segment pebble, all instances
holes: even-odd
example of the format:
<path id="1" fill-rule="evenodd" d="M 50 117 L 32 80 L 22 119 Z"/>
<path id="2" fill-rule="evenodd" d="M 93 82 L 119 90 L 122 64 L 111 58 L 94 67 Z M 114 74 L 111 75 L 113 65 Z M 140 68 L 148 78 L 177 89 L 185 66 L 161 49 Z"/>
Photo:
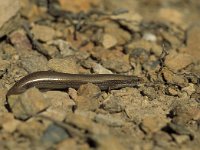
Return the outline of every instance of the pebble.
<path id="1" fill-rule="evenodd" d="M 121 119 L 116 117 L 112 117 L 114 116 L 108 114 L 108 115 L 101 114 L 97 114 L 94 119 L 97 123 L 105 124 L 111 127 L 122 127 L 124 123 L 125 122 Z"/>
<path id="2" fill-rule="evenodd" d="M 109 69 L 115 71 L 113 72 L 121 73 L 128 72 L 131 68 L 130 64 L 129 64 L 124 61 L 123 62 L 123 58 L 121 59 L 115 60 L 117 59 L 113 60 L 115 59 L 111 60 L 108 60 L 102 61 L 103 65 L 104 66 Z"/>
<path id="3" fill-rule="evenodd" d="M 44 110 L 49 106 L 49 102 L 45 99 L 43 95 L 38 89 L 34 88 L 29 88 L 25 93 L 18 95 L 13 95 L 9 96 L 8 101 L 8 103 L 15 117 L 20 119 L 24 120 L 34 115 L 35 115 L 43 110 Z"/>
<path id="4" fill-rule="evenodd" d="M 102 102 L 101 106 L 102 108 L 110 113 L 118 113 L 123 111 L 124 110 L 124 106 L 123 103 L 122 103 L 120 98 L 115 96 L 109 95 L 111 96 L 106 97 L 104 101 Z"/>
<path id="5" fill-rule="evenodd" d="M 172 136 L 178 144 L 183 144 L 188 141 L 190 140 L 189 136 L 185 135 L 180 135 L 172 134 Z"/>
<path id="6" fill-rule="evenodd" d="M 167 90 L 167 91 L 170 95 L 177 96 L 178 95 L 178 91 L 175 89 L 171 87 L 170 86 Z"/>
<path id="7" fill-rule="evenodd" d="M 181 25 L 184 24 L 183 12 L 180 12 L 179 10 L 172 8 L 161 8 L 158 12 L 158 17 L 160 21 L 165 22 L 173 23 L 177 25 Z M 172 17 L 169 17 L 170 16 Z"/>
<path id="8" fill-rule="evenodd" d="M 10 62 L 6 60 L 1 60 L 0 58 L 0 76 L 3 76 L 7 70 L 10 65 Z"/>
<path id="9" fill-rule="evenodd" d="M 193 61 L 192 57 L 188 54 L 180 53 L 178 54 L 174 52 L 166 56 L 166 58 L 165 62 L 166 66 L 175 71 L 178 71 L 185 68 L 190 65 Z"/>
<path id="10" fill-rule="evenodd" d="M 138 49 L 143 49 L 147 51 L 147 52 L 151 52 L 152 51 L 156 56 L 160 56 L 162 52 L 162 47 L 158 45 L 155 43 L 142 39 L 142 40 L 135 41 L 131 42 L 127 45 L 127 50 L 129 51 L 127 51 L 129 54 L 132 53 L 133 50 Z"/>
<path id="11" fill-rule="evenodd" d="M 186 87 L 182 88 L 182 91 L 188 92 L 187 93 L 189 96 L 193 94 L 196 90 L 195 89 L 195 85 L 191 83 L 188 83 L 190 84 Z"/>
<path id="12" fill-rule="evenodd" d="M 139 26 L 142 20 L 142 16 L 139 14 L 135 12 L 127 12 L 129 13 L 125 13 L 117 15 L 111 16 L 111 20 L 112 19 L 116 21 L 120 22 L 120 24 L 126 27 L 131 31 L 134 32 L 139 31 Z"/>
<path id="13" fill-rule="evenodd" d="M 67 150 L 68 149 L 73 150 L 77 150 L 78 148 L 78 146 L 75 140 L 73 139 L 64 139 L 64 140 L 60 142 L 56 145 L 56 149 L 59 150 Z"/>
<path id="14" fill-rule="evenodd" d="M 0 112 L 7 112 L 7 111 L 4 105 L 5 105 L 6 101 L 6 96 L 7 90 L 4 88 L 0 88 Z"/>
<path id="15" fill-rule="evenodd" d="M 69 136 L 65 130 L 65 129 L 62 128 L 55 124 L 50 124 L 46 130 L 44 132 L 43 136 L 41 137 L 41 141 L 46 143 L 46 142 L 51 144 L 55 144 L 60 142 L 68 138 L 69 138 Z"/>
<path id="16" fill-rule="evenodd" d="M 144 132 L 148 134 L 157 132 L 163 128 L 166 124 L 167 120 L 166 122 L 167 119 L 157 116 L 148 116 L 144 118 L 141 124 L 141 127 Z"/>
<path id="17" fill-rule="evenodd" d="M 188 84 L 185 78 L 184 77 L 184 76 L 179 75 L 175 74 L 169 70 L 164 68 L 163 71 L 163 75 L 165 80 L 170 83 L 173 83 L 177 84 L 182 87 L 188 86 Z"/>
<path id="18" fill-rule="evenodd" d="M 20 9 L 20 5 L 19 0 L 14 0 L 16 1 L 11 0 L 7 0 L 5 1 L 1 1 L 0 4 L 0 14 L 2 14 L 4 15 L 0 15 L 0 37 L 1 37 L 7 34 L 17 27 L 19 25 L 19 21 L 16 21 L 16 18 L 19 19 L 19 17 L 17 17 L 18 13 Z"/>
<path id="19" fill-rule="evenodd" d="M 193 137 L 193 133 L 187 128 L 183 125 L 173 123 L 169 123 L 168 126 L 169 128 L 177 134 L 180 135 L 186 135 L 190 137 Z"/>
<path id="20" fill-rule="evenodd" d="M 144 33 L 143 35 L 143 39 L 147 41 L 154 42 L 158 41 L 157 40 L 157 37 L 155 35 L 151 33 Z"/>
<path id="21" fill-rule="evenodd" d="M 18 57 L 20 56 L 16 55 L 17 53 L 15 48 L 10 44 L 2 44 L 2 53 L 4 52 L 4 54 L 1 54 L 0 55 L 1 58 L 4 59 L 8 59 L 13 57 L 15 61 L 16 60 L 20 58 Z"/>
<path id="22" fill-rule="evenodd" d="M 109 70 L 104 67 L 100 64 L 94 63 L 96 64 L 93 64 L 92 68 L 95 73 L 98 74 L 113 74 L 112 71 Z"/>
<path id="23" fill-rule="evenodd" d="M 77 98 L 77 91 L 75 89 L 71 88 L 69 88 L 68 91 L 68 93 L 71 99 L 72 98 L 74 100 L 78 99 Z"/>
<path id="24" fill-rule="evenodd" d="M 1 113 L 0 116 L 0 126 L 5 132 L 14 133 L 12 132 L 16 131 L 18 124 L 19 126 L 19 121 L 14 118 L 13 114 L 5 112 L 6 113 Z"/>
<path id="25" fill-rule="evenodd" d="M 79 0 L 69 1 L 63 0 L 59 0 L 59 1 L 61 5 L 62 9 L 76 13 L 83 12 L 87 12 L 92 8 L 96 6 L 97 6 L 101 5 L 100 0 Z"/>
<path id="26" fill-rule="evenodd" d="M 78 95 L 76 100 L 75 101 L 77 105 L 77 108 L 81 110 L 86 110 L 93 111 L 99 108 L 100 104 L 101 96 L 100 98 L 101 91 L 99 87 L 93 84 L 89 83 L 88 84 L 82 85 L 80 87 L 77 92 Z"/>
<path id="27" fill-rule="evenodd" d="M 110 23 L 106 23 L 105 28 L 105 33 L 106 33 L 110 35 L 116 39 L 117 40 L 117 44 L 120 45 L 122 45 L 126 43 L 126 42 L 131 40 L 131 35 L 126 31 L 122 29 L 116 24 L 109 22 Z"/>
<path id="28" fill-rule="evenodd" d="M 101 92 L 100 88 L 97 86 L 91 83 L 86 84 L 82 85 L 81 85 L 77 92 L 78 96 L 93 97 L 99 95 Z"/>
<path id="29" fill-rule="evenodd" d="M 187 47 L 183 49 L 186 53 L 192 56 L 193 60 L 193 61 L 197 62 L 196 61 L 200 60 L 200 44 L 199 46 L 200 40 L 200 25 L 198 24 L 193 25 L 191 28 L 188 29 L 187 34 L 187 39 L 186 43 Z"/>
<path id="30" fill-rule="evenodd" d="M 49 58 L 54 58 L 58 57 L 60 52 L 59 51 L 55 46 L 47 44 L 43 44 L 43 47 L 44 53 L 48 55 L 49 56 L 51 57 Z"/>
<path id="31" fill-rule="evenodd" d="M 108 49 L 114 47 L 117 43 L 117 42 L 116 38 L 111 35 L 107 34 L 104 34 L 103 37 L 102 43 L 104 47 L 104 48 Z"/>
<path id="32" fill-rule="evenodd" d="M 116 150 L 125 150 L 125 147 L 121 144 L 120 143 L 118 139 L 118 138 L 115 137 L 111 135 L 102 135 L 100 136 L 96 135 L 91 137 L 92 139 L 98 147 L 99 150 L 111 150 L 109 149 Z"/>
<path id="33" fill-rule="evenodd" d="M 73 47 L 69 42 L 59 39 L 60 40 L 56 40 L 50 41 L 49 40 L 48 45 L 52 45 L 58 47 L 59 50 L 62 57 L 63 56 L 64 57 L 74 55 L 77 50 L 74 48 Z"/>
<path id="34" fill-rule="evenodd" d="M 124 72 L 128 72 L 131 68 L 130 64 L 129 63 L 129 57 L 130 56 L 126 55 L 119 50 L 121 49 L 117 50 L 119 49 L 113 50 L 112 54 L 110 51 L 100 47 L 99 47 L 95 49 L 94 49 L 92 53 L 93 57 L 94 57 L 99 60 L 101 60 L 102 64 L 105 68 L 109 69 L 115 72 L 121 73 Z M 120 60 L 119 58 L 120 56 Z"/>
<path id="35" fill-rule="evenodd" d="M 31 49 L 32 51 L 32 46 L 27 36 L 26 35 L 25 31 L 21 29 L 19 29 L 13 32 L 9 35 L 9 38 L 11 42 L 14 46 L 18 53 L 30 52 Z"/>
<path id="36" fill-rule="evenodd" d="M 70 114 L 66 117 L 65 122 L 74 126 L 77 128 L 87 132 L 93 135 L 93 134 L 96 135 L 108 135 L 109 133 L 108 127 L 104 126 L 105 125 L 98 124 L 92 121 L 89 117 L 76 114 L 71 114 L 70 116 Z"/>
<path id="37" fill-rule="evenodd" d="M 162 37 L 168 41 L 172 47 L 172 49 L 176 49 L 180 47 L 181 47 L 182 43 L 182 41 L 176 36 L 173 35 L 176 33 L 170 33 L 166 31 L 162 31 L 161 33 Z"/>
<path id="38" fill-rule="evenodd" d="M 34 25 L 33 26 L 31 31 L 33 34 L 35 39 L 39 40 L 43 42 L 47 42 L 51 40 L 53 40 L 54 36 L 55 38 L 56 32 L 52 27 L 51 27 L 40 25 L 36 25 L 38 24 Z"/>
<path id="39" fill-rule="evenodd" d="M 55 118 L 55 120 L 62 121 L 63 121 L 66 116 L 69 113 L 67 112 L 72 112 L 73 107 L 75 106 L 75 102 L 72 100 L 70 98 L 68 94 L 60 91 L 47 91 L 49 92 L 45 92 L 44 97 L 45 95 L 45 99 L 49 102 L 49 106 L 47 110 L 41 113 L 43 115 L 48 116 L 52 118 Z"/>
<path id="40" fill-rule="evenodd" d="M 156 145 L 160 148 L 158 148 L 159 150 L 162 146 L 162 148 L 166 148 L 171 149 L 171 146 L 170 141 L 172 141 L 172 138 L 168 133 L 161 131 L 157 132 L 156 132 L 153 138 L 153 139 L 156 143 Z"/>
<path id="41" fill-rule="evenodd" d="M 48 63 L 47 59 L 43 56 L 39 54 L 36 52 L 29 52 L 31 53 L 27 53 L 20 57 L 20 61 L 21 59 L 20 63 L 22 67 L 23 68 L 29 73 L 31 73 L 39 71 L 47 71 L 48 69 L 47 63 Z"/>
<path id="42" fill-rule="evenodd" d="M 37 140 L 37 141 L 41 139 L 41 137 L 46 129 L 46 126 L 42 123 L 36 120 L 31 120 L 24 122 L 20 122 L 20 123 L 17 128 L 17 130 L 20 134 L 20 135 L 30 139 L 33 140 Z"/>
<path id="43" fill-rule="evenodd" d="M 179 105 L 174 107 L 171 111 L 171 114 L 173 114 L 172 121 L 177 124 L 185 125 L 189 124 L 187 123 L 193 120 L 196 121 L 199 119 L 200 119 L 200 109 L 197 107 L 188 106 L 183 103 L 184 104 L 179 104 Z"/>
<path id="44" fill-rule="evenodd" d="M 57 58 L 51 59 L 48 61 L 48 65 L 51 70 L 58 72 L 66 73 L 77 74 L 78 72 L 78 67 L 76 59 L 72 57 L 69 57 L 61 59 Z"/>
<path id="45" fill-rule="evenodd" d="M 145 88 L 142 90 L 143 94 L 144 95 L 148 97 L 150 101 L 151 100 L 152 100 L 156 98 L 158 93 L 156 91 L 153 87 L 147 87 L 149 88 Z"/>

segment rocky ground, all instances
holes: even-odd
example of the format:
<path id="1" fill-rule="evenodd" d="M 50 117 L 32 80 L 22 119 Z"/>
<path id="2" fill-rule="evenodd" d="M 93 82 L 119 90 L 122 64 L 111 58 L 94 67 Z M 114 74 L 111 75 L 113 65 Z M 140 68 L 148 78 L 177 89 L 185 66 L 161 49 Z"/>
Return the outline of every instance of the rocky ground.
<path id="1" fill-rule="evenodd" d="M 27 149 L 88 150 L 86 149 L 115 150 L 131 149 L 138 150 L 155 150 L 170 149 L 195 150 L 199 149 L 200 143 L 200 35 L 199 13 L 200 1 L 194 0 L 123 0 L 44 0 L 9 0 L 0 2 L 0 132 L 0 149 Z M 63 91 L 50 91 L 42 92 L 35 88 L 28 89 L 25 93 L 9 96 L 6 100 L 6 93 L 19 79 L 33 72 L 47 70 L 76 74 L 116 74 L 133 75 L 144 79 L 138 87 L 107 91 L 101 91 L 99 87 L 90 83 L 83 85 L 77 90 L 70 88 Z"/>

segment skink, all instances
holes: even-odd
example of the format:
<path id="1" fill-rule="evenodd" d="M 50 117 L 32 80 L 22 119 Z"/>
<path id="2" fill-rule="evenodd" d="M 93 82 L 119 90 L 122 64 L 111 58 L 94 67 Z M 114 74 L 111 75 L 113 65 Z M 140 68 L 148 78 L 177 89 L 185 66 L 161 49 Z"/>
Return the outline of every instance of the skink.
<path id="1" fill-rule="evenodd" d="M 50 71 L 38 71 L 40 72 L 35 72 L 28 75 L 24 77 L 15 83 L 13 87 L 7 92 L 7 97 L 14 94 L 18 94 L 22 93 L 28 89 L 32 87 L 35 87 L 42 90 L 44 89 L 57 90 L 61 90 L 69 88 L 69 87 L 77 89 L 81 86 L 80 85 L 88 83 L 92 83 L 100 87 L 101 90 L 116 89 L 122 88 L 125 87 L 132 87 L 136 86 L 141 82 L 141 78 L 133 76 L 124 75 L 110 74 L 74 74 L 62 73 Z"/>

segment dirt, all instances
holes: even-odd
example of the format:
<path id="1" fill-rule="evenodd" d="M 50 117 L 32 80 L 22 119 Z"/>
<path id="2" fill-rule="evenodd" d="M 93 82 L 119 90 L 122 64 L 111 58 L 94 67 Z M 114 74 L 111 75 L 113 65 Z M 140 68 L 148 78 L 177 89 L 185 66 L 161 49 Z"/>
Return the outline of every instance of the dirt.
<path id="1" fill-rule="evenodd" d="M 0 149 L 55 149 L 60 150 L 69 149 L 76 150 L 99 149 L 108 150 L 112 149 L 117 150 L 129 149 L 140 150 L 158 150 L 167 149 L 198 150 L 200 145 L 200 57 L 200 35 L 199 10 L 200 2 L 193 0 L 154 0 L 150 1 L 146 0 L 137 1 L 133 0 L 122 1 L 118 0 L 76 0 L 72 1 L 64 0 L 16 0 L 15 5 L 10 2 L 1 5 L 9 5 L 7 14 L 0 14 L 1 25 L 0 30 L 0 129 Z M 34 87 L 29 89 L 22 94 L 12 95 L 6 98 L 7 91 L 21 78 L 31 73 L 45 70 L 75 74 L 119 74 L 136 76 L 142 79 L 141 83 L 136 87 L 127 87 L 116 90 L 103 91 L 97 86 L 91 83 L 81 85 L 78 90 L 71 88 L 61 91 L 41 91 Z"/>

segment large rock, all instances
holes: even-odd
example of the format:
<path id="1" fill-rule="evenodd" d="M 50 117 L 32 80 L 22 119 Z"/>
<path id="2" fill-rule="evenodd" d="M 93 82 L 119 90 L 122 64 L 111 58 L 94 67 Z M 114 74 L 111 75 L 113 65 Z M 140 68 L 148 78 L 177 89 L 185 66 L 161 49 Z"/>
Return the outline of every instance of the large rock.
<path id="1" fill-rule="evenodd" d="M 18 0 L 7 0 L 3 1 L 4 0 L 0 1 L 0 37 L 1 37 L 13 30 L 16 26 L 17 23 L 19 23 L 19 15 L 18 13 L 20 9 L 20 5 Z"/>

